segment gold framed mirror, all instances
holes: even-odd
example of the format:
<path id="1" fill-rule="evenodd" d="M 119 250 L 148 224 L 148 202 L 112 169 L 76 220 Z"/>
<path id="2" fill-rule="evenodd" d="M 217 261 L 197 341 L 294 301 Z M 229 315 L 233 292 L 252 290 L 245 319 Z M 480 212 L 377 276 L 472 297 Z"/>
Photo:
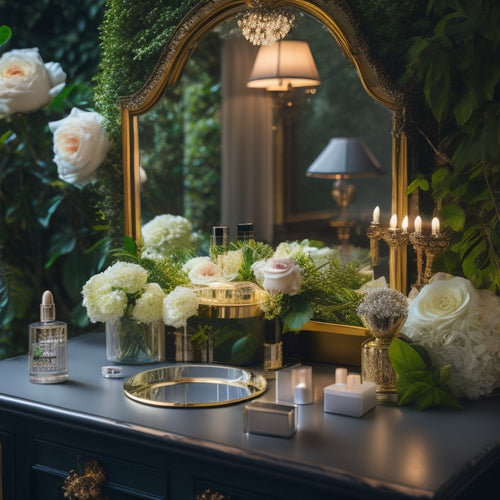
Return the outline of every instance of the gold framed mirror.
<path id="1" fill-rule="evenodd" d="M 152 109 L 159 101 L 167 87 L 176 85 L 190 56 L 204 38 L 217 26 L 240 15 L 256 3 L 250 0 L 212 0 L 199 2 L 183 19 L 164 48 L 155 68 L 142 88 L 134 94 L 120 98 L 122 129 L 124 186 L 124 209 L 125 233 L 139 241 L 141 236 L 139 134 L 139 117 Z M 404 130 L 404 119 L 405 115 L 402 91 L 388 79 L 382 67 L 371 57 L 368 44 L 347 4 L 342 0 L 325 1 L 277 0 L 271 4 L 281 7 L 297 9 L 315 18 L 325 26 L 334 38 L 342 51 L 356 69 L 364 89 L 375 101 L 392 110 L 392 160 L 391 164 L 392 182 L 391 204 L 393 213 L 401 220 L 407 213 L 407 140 Z M 398 248 L 390 255 L 389 274 L 391 287 L 406 293 L 406 248 Z"/>

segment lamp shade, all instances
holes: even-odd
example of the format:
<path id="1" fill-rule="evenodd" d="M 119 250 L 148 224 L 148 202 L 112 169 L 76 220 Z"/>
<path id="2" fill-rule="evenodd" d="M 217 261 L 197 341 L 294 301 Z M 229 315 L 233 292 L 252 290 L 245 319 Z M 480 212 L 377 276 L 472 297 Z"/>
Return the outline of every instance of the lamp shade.
<path id="1" fill-rule="evenodd" d="M 270 91 L 286 91 L 289 86 L 296 87 L 310 87 L 320 85 L 321 83 L 318 71 L 311 52 L 309 45 L 306 41 L 294 40 L 284 40 L 277 42 L 270 46 L 261 46 L 258 52 L 247 86 L 251 88 L 264 88 Z"/>
<path id="2" fill-rule="evenodd" d="M 379 163 L 362 141 L 356 138 L 333 138 L 310 166 L 306 172 L 306 176 L 323 178 L 340 179 L 375 176 L 383 173 Z"/>

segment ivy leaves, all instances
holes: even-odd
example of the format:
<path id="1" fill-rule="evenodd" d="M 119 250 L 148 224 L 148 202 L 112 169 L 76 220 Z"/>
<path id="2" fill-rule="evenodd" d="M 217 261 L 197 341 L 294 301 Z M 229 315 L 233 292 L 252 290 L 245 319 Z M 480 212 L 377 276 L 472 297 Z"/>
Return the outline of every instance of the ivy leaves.
<path id="1" fill-rule="evenodd" d="M 419 346 L 412 346 L 399 338 L 395 338 L 391 344 L 389 351 L 389 357 L 398 377 L 396 384 L 400 405 L 414 404 L 417 410 L 422 410 L 432 406 L 444 406 L 454 408 L 461 408 L 460 404 L 451 393 L 448 386 L 451 366 L 447 365 L 437 369 L 432 369 L 430 362 L 427 358 L 427 353 Z"/>
<path id="2" fill-rule="evenodd" d="M 500 292 L 500 173 L 500 64 L 500 34 L 497 27 L 500 20 L 500 3 L 466 0 L 430 0 L 428 4 L 428 15 L 435 23 L 432 36 L 416 38 L 408 54 L 410 62 L 406 77 L 415 81 L 421 86 L 427 107 L 437 123 L 438 136 L 431 138 L 443 158 L 449 158 L 448 164 L 437 167 L 429 180 L 419 175 L 408 187 L 409 194 L 417 188 L 425 191 L 430 190 L 437 205 L 443 207 L 440 216 L 444 224 L 456 233 L 451 251 L 442 258 L 440 263 L 449 273 L 463 275 L 473 282 L 477 288 L 489 288 L 496 293 Z"/>

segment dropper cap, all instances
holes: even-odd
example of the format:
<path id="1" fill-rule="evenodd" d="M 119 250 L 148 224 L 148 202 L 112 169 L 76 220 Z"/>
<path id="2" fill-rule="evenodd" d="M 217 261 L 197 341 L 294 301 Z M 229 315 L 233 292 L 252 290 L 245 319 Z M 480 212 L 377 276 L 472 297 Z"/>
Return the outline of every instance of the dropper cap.
<path id="1" fill-rule="evenodd" d="M 53 296 L 50 291 L 45 291 L 42 296 L 40 307 L 40 322 L 49 322 L 55 320 L 55 306 Z"/>

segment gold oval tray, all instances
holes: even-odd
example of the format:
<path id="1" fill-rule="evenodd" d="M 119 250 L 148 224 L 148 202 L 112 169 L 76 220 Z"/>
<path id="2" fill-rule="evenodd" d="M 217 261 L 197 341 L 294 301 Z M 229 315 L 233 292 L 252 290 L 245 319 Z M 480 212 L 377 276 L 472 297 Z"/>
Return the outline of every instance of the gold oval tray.
<path id="1" fill-rule="evenodd" d="M 158 368 L 142 372 L 129 378 L 124 384 L 124 391 L 127 397 L 144 404 L 168 407 L 190 407 L 194 408 L 220 406 L 232 404 L 253 398 L 263 393 L 268 386 L 264 376 L 256 375 L 245 369 L 221 365 L 184 364 Z"/>

